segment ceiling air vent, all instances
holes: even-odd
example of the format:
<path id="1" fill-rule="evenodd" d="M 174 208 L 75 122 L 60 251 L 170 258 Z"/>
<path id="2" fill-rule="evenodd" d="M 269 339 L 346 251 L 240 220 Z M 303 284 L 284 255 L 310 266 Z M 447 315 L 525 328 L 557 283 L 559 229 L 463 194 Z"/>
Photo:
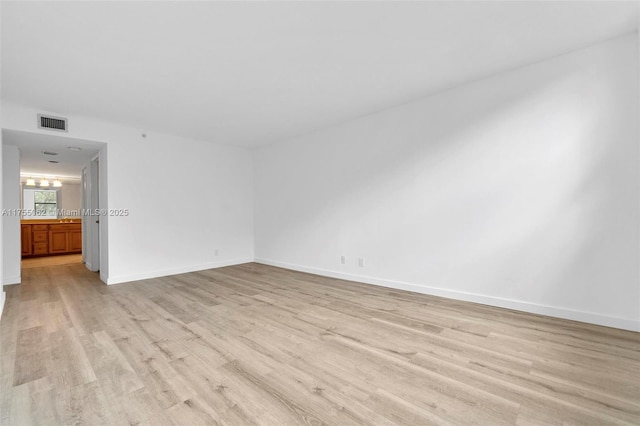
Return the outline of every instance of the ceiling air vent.
<path id="1" fill-rule="evenodd" d="M 67 125 L 67 119 L 63 118 L 50 116 L 46 115 L 38 114 L 38 128 L 44 129 L 48 129 L 66 132 L 68 130 Z"/>

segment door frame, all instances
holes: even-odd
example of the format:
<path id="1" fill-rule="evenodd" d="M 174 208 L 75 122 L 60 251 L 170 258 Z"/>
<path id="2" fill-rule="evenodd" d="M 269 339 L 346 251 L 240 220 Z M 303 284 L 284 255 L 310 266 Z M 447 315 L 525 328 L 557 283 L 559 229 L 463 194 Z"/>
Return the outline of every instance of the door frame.
<path id="1" fill-rule="evenodd" d="M 100 221 L 102 217 L 100 214 L 100 195 L 99 191 L 100 175 L 99 171 L 100 163 L 100 154 L 97 154 L 82 170 L 82 185 L 83 195 L 82 199 L 83 213 L 82 227 L 83 237 L 83 243 L 82 254 L 86 267 L 91 271 L 95 272 L 100 271 Z"/>

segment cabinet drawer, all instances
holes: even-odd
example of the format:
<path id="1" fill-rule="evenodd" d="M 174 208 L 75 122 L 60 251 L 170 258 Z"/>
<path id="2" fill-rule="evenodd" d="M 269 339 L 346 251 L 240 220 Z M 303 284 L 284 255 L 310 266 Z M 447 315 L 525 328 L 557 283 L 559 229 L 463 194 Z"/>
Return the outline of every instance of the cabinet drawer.
<path id="1" fill-rule="evenodd" d="M 54 225 L 50 225 L 50 230 L 53 231 L 64 231 L 77 230 L 81 230 L 81 224 L 56 224 Z"/>
<path id="2" fill-rule="evenodd" d="M 48 254 L 48 245 L 45 241 L 44 243 L 34 243 L 33 246 L 33 253 L 34 255 L 43 254 Z"/>
<path id="3" fill-rule="evenodd" d="M 31 224 L 33 232 L 34 231 L 47 231 L 48 229 L 48 225 L 45 224 L 35 225 L 36 224 L 32 225 Z"/>
<path id="4" fill-rule="evenodd" d="M 43 231 L 35 231 L 37 232 L 33 232 L 33 242 L 36 243 L 46 243 L 48 240 L 48 233 Z"/>

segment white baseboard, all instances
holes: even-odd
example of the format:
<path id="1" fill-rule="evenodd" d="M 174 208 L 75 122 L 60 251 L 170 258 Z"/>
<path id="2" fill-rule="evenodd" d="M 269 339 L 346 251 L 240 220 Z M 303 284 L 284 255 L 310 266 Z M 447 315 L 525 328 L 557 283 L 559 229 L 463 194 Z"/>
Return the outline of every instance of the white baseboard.
<path id="1" fill-rule="evenodd" d="M 109 285 L 154 278 L 162 277 L 179 274 L 199 271 L 204 270 L 236 265 L 240 264 L 253 262 L 253 258 L 232 259 L 234 260 L 204 263 L 206 264 L 191 265 L 183 267 L 137 273 L 136 274 L 124 275 L 112 277 L 103 277 L 101 274 L 101 279 Z"/>
<path id="2" fill-rule="evenodd" d="M 543 305 L 522 301 L 464 292 L 450 290 L 410 283 L 376 278 L 292 264 L 265 259 L 255 258 L 254 262 L 272 266 L 334 278 L 420 293 L 482 304 L 549 316 L 632 331 L 640 331 L 640 321 L 629 319 L 614 317 L 593 313 L 552 306 Z"/>
<path id="3" fill-rule="evenodd" d="M 20 284 L 21 282 L 21 276 L 20 275 L 16 276 L 3 278 L 3 285 L 11 285 Z"/>

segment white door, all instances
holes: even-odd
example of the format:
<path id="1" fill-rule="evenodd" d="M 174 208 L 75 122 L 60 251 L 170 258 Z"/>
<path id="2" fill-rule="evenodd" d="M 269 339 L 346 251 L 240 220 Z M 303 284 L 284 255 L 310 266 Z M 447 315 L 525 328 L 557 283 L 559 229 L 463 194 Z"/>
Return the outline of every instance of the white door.
<path id="1" fill-rule="evenodd" d="M 100 271 L 100 228 L 99 224 L 101 219 L 101 215 L 94 215 L 90 223 L 92 229 L 91 236 L 92 266 L 93 266 L 92 271 Z M 91 177 L 90 181 L 91 192 L 90 197 L 94 212 L 100 211 L 99 194 L 99 158 L 97 157 L 91 161 Z"/>
<path id="2" fill-rule="evenodd" d="M 83 263 L 87 264 L 90 254 L 88 248 L 90 247 L 88 237 L 88 226 L 90 219 L 87 215 L 86 217 L 84 212 L 86 212 L 89 208 L 89 174 L 88 170 L 89 166 L 86 166 L 82 168 L 81 181 L 82 194 L 81 201 L 81 208 L 83 213 L 82 230 L 82 259 Z"/>
<path id="3" fill-rule="evenodd" d="M 83 260 L 88 269 L 95 272 L 100 270 L 100 239 L 99 224 L 101 217 L 99 214 L 100 210 L 99 195 L 99 158 L 95 157 L 88 165 L 83 168 L 82 175 L 82 186 L 83 226 Z"/>

